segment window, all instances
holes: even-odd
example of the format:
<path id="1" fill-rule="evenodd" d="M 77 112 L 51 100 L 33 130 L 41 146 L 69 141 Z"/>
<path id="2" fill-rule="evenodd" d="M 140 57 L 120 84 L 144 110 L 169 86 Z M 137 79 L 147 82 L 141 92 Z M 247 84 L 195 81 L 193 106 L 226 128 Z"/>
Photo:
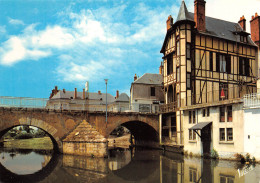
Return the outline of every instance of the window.
<path id="1" fill-rule="evenodd" d="M 196 140 L 196 132 L 192 131 L 194 130 L 189 130 L 189 140 Z"/>
<path id="2" fill-rule="evenodd" d="M 222 54 L 217 53 L 216 58 L 216 71 L 218 72 L 227 73 L 231 73 L 231 57 L 230 55 Z"/>
<path id="3" fill-rule="evenodd" d="M 209 108 L 205 108 L 203 109 L 202 110 L 202 116 L 204 117 L 208 117 L 210 115 Z"/>
<path id="4" fill-rule="evenodd" d="M 209 62 L 210 60 L 209 65 L 210 71 L 213 71 L 213 52 L 210 52 L 209 55 Z"/>
<path id="5" fill-rule="evenodd" d="M 196 118 L 195 111 L 193 111 L 193 121 L 194 125 L 196 122 Z"/>
<path id="6" fill-rule="evenodd" d="M 169 75 L 173 73 L 173 57 L 168 57 L 167 60 L 167 75 Z"/>
<path id="7" fill-rule="evenodd" d="M 191 73 L 187 72 L 187 83 L 186 81 L 187 85 L 187 89 L 191 89 Z"/>
<path id="8" fill-rule="evenodd" d="M 232 176 L 220 175 L 220 183 L 234 183 L 234 178 L 236 177 Z"/>
<path id="9" fill-rule="evenodd" d="M 186 59 L 190 59 L 191 57 L 191 45 L 192 44 L 188 43 L 186 45 Z"/>
<path id="10" fill-rule="evenodd" d="M 220 55 L 219 60 L 220 58 L 219 62 L 220 66 L 219 68 L 220 68 L 219 72 L 224 72 L 222 73 L 226 72 L 226 56 L 224 55 Z"/>
<path id="11" fill-rule="evenodd" d="M 189 111 L 189 124 L 193 123 L 192 122 L 192 111 Z"/>
<path id="12" fill-rule="evenodd" d="M 220 128 L 219 131 L 220 129 L 220 134 L 219 132 L 220 137 L 219 140 L 221 141 L 225 141 L 225 128 Z"/>
<path id="13" fill-rule="evenodd" d="M 239 74 L 242 75 L 246 76 L 250 76 L 249 67 L 250 69 L 249 63 L 249 59 L 241 57 L 239 59 Z"/>
<path id="14" fill-rule="evenodd" d="M 227 120 L 228 122 L 232 122 L 232 106 L 227 106 Z"/>
<path id="15" fill-rule="evenodd" d="M 225 122 L 225 107 L 220 107 L 220 122 Z"/>
<path id="16" fill-rule="evenodd" d="M 155 96 L 155 87 L 151 87 L 151 96 Z"/>
<path id="17" fill-rule="evenodd" d="M 226 55 L 226 65 L 227 63 L 226 68 L 227 71 L 226 71 L 229 75 L 231 72 L 231 55 Z"/>
<path id="18" fill-rule="evenodd" d="M 197 182 L 197 170 L 193 168 L 190 168 L 189 171 L 189 182 L 192 183 Z"/>
<path id="19" fill-rule="evenodd" d="M 227 128 L 227 141 L 233 141 L 233 129 L 231 128 Z"/>
<path id="20" fill-rule="evenodd" d="M 193 124 L 196 123 L 195 118 L 196 120 L 195 111 L 189 111 L 189 124 Z"/>

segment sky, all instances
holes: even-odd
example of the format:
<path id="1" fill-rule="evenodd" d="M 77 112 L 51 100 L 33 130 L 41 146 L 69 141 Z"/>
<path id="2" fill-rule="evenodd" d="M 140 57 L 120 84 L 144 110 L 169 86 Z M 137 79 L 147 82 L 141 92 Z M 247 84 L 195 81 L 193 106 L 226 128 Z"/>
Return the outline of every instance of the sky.
<path id="1" fill-rule="evenodd" d="M 89 92 L 95 92 L 99 91 L 105 92 L 106 88 L 104 79 L 108 79 L 108 93 L 116 96 L 116 90 L 129 94 L 131 84 L 135 74 L 140 77 L 145 73 L 159 73 L 159 67 L 163 56 L 160 52 L 166 33 L 166 19 L 170 15 L 176 20 L 182 0 L 70 0 L 0 0 L 0 96 L 48 98 L 52 89 L 56 86 L 61 89 L 72 91 L 76 88 L 81 92 L 85 86 L 85 82 L 89 81 Z M 229 21 L 237 22 L 243 14 L 247 20 L 247 31 L 250 32 L 249 22 L 251 18 L 260 8 L 260 0 L 206 0 L 206 15 L 212 17 Z M 189 11 L 194 13 L 193 0 L 184 0 Z"/>

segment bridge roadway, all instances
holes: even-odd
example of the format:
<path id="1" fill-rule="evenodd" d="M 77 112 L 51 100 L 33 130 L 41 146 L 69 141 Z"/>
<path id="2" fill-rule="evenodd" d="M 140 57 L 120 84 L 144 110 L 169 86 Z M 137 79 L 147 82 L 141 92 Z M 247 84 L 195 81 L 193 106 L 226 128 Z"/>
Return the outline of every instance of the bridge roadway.
<path id="1" fill-rule="evenodd" d="M 0 138 L 9 130 L 15 126 L 26 125 L 37 127 L 43 130 L 48 133 L 54 145 L 55 150 L 62 152 L 62 140 L 66 138 L 77 126 L 85 120 L 90 124 L 102 135 L 107 138 L 114 129 L 120 125 L 124 126 L 129 129 L 134 136 L 136 145 L 143 145 L 154 144 L 158 143 L 159 121 L 158 114 L 144 113 L 122 112 L 108 112 L 108 121 L 106 125 L 105 120 L 105 112 L 76 111 L 55 110 L 41 109 L 26 108 L 4 107 L 0 107 Z"/>

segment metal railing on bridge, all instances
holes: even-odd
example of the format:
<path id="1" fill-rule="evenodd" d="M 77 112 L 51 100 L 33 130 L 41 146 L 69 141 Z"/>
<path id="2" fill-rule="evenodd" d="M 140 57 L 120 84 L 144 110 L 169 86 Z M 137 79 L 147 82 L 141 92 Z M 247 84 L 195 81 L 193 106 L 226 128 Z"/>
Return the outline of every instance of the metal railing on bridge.
<path id="1" fill-rule="evenodd" d="M 47 103 L 48 99 L 44 98 L 36 98 L 18 97 L 14 97 L 0 96 L 0 107 L 10 107 L 27 108 L 45 108 Z"/>

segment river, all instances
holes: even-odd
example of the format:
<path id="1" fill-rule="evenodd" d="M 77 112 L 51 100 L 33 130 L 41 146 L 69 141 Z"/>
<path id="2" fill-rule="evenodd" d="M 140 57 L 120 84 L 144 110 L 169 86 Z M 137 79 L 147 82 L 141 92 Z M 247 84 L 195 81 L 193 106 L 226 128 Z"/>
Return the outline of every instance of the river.
<path id="1" fill-rule="evenodd" d="M 109 158 L 101 158 L 65 155 L 54 154 L 50 151 L 7 149 L 0 149 L 0 182 L 36 182 L 75 183 L 79 182 L 112 183 L 138 182 L 143 183 L 184 183 L 188 182 L 213 183 L 260 183 L 260 165 L 243 165 L 239 162 L 219 160 L 218 161 L 206 159 L 187 157 L 177 154 L 159 150 L 141 149 L 124 149 L 118 148 L 109 150 Z"/>

